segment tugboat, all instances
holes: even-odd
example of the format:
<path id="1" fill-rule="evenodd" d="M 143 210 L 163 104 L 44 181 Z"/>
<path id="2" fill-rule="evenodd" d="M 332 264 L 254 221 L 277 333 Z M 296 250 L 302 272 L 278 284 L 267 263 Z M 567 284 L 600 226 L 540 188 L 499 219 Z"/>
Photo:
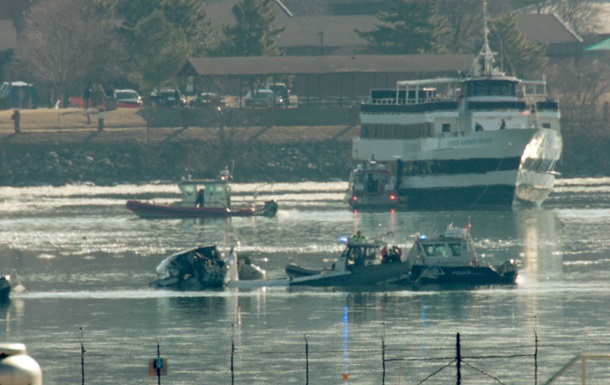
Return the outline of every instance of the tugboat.
<path id="1" fill-rule="evenodd" d="M 349 182 L 349 187 L 345 199 L 352 209 L 372 209 L 393 208 L 399 205 L 401 201 L 396 189 L 395 180 L 390 173 L 386 166 L 377 162 L 373 158 L 369 161 L 360 163 L 353 170 L 350 175 Z"/>
<path id="2" fill-rule="evenodd" d="M 272 217 L 276 215 L 278 208 L 277 202 L 273 200 L 265 202 L 261 208 L 253 205 L 233 209 L 231 202 L 231 185 L 232 177 L 227 167 L 220 173 L 217 179 L 209 180 L 199 180 L 185 179 L 179 182 L 178 186 L 181 192 L 181 200 L 170 204 L 160 204 L 152 202 L 129 200 L 126 204 L 126 208 L 143 218 L 197 218 L 247 216 L 265 216 Z"/>
<path id="3" fill-rule="evenodd" d="M 485 264 L 476 253 L 470 233 L 470 224 L 464 228 L 459 228 L 449 225 L 445 232 L 431 239 L 424 235 L 420 235 L 414 243 L 408 254 L 407 259 L 412 266 L 410 274 L 407 278 L 396 283 L 418 286 L 431 284 L 442 285 L 479 285 L 514 284 L 518 273 L 516 262 L 511 258 L 499 265 Z"/>
<path id="4" fill-rule="evenodd" d="M 401 250 L 397 247 L 389 247 L 386 242 L 379 240 L 368 240 L 359 234 L 349 239 L 337 262 L 333 263 L 331 267 L 317 270 L 309 269 L 293 264 L 287 265 L 285 270 L 289 277 L 288 286 L 315 286 L 330 287 L 334 286 L 349 287 L 357 287 L 395 281 L 407 275 L 410 270 L 410 264 L 401 260 Z"/>

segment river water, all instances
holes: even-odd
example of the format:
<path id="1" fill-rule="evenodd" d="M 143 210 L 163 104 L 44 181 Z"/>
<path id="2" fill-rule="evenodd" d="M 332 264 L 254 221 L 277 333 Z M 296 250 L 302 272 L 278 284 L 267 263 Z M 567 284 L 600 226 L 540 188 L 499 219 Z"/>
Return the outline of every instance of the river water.
<path id="1" fill-rule="evenodd" d="M 161 383 L 183 384 L 407 384 L 444 384 L 456 382 L 456 337 L 460 334 L 461 380 L 463 384 L 542 384 L 578 353 L 610 351 L 610 179 L 558 179 L 556 190 L 542 208 L 503 211 L 373 212 L 353 213 L 342 201 L 345 182 L 260 185 L 234 184 L 235 201 L 278 199 L 280 209 L 276 218 L 242 218 L 203 220 L 141 220 L 124 208 L 125 201 L 134 197 L 170 201 L 178 198 L 177 186 L 160 184 L 101 187 L 89 185 L 0 188 L 0 255 L 3 270 L 15 270 L 26 290 L 13 293 L 11 304 L 0 310 L 0 341 L 26 343 L 29 354 L 41 364 L 45 385 L 85 382 L 91 384 L 150 384 L 160 380 L 149 376 L 149 360 L 157 355 L 157 342 L 162 356 L 167 359 L 167 375 L 160 378 Z M 268 271 L 268 278 L 284 278 L 283 266 L 292 261 L 315 267 L 330 263 L 342 251 L 337 239 L 361 229 L 368 237 L 383 236 L 407 249 L 414 234 L 441 232 L 448 224 L 465 225 L 470 221 L 478 250 L 489 261 L 519 260 L 521 268 L 517 286 L 413 291 L 395 287 L 375 287 L 352 292 L 337 289 L 272 287 L 244 290 L 231 289 L 191 293 L 152 290 L 146 285 L 155 278 L 155 267 L 166 255 L 192 246 L 215 243 L 225 252 L 232 246 Z M 589 383 L 609 383 L 608 363 L 589 362 Z M 579 383 L 580 366 L 568 371 L 560 384 Z M 81 366 L 81 341 L 86 351 Z"/>

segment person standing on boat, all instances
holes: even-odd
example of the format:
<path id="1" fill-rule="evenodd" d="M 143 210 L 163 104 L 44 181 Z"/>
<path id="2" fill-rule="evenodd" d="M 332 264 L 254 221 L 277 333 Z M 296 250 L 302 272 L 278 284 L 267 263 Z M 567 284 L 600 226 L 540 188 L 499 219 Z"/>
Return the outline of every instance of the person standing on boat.
<path id="1" fill-rule="evenodd" d="M 204 206 L 204 195 L 205 191 L 204 189 L 200 189 L 198 192 L 197 198 L 195 204 L 196 202 L 196 207 L 200 207 L 203 208 Z"/>
<path id="2" fill-rule="evenodd" d="M 360 242 L 364 241 L 365 237 L 359 229 L 354 236 L 352 236 L 350 240 L 354 242 Z"/>
<path id="3" fill-rule="evenodd" d="M 504 119 L 501 119 L 500 131 L 501 130 L 506 129 L 506 124 Z"/>
<path id="4" fill-rule="evenodd" d="M 477 122 L 475 125 L 475 131 L 482 131 L 484 130 L 482 125 L 481 124 Z"/>

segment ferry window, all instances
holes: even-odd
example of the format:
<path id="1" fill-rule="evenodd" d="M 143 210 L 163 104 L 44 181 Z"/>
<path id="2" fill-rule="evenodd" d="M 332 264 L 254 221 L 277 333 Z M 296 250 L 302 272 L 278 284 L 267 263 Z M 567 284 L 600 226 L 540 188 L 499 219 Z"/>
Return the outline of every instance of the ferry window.
<path id="1" fill-rule="evenodd" d="M 451 130 L 451 124 L 447 123 L 443 123 L 442 126 L 442 132 L 450 132 Z"/>
<path id="2" fill-rule="evenodd" d="M 549 129 L 551 129 L 551 124 L 549 123 L 542 123 L 542 128 Z"/>
<path id="3" fill-rule="evenodd" d="M 461 244 L 459 243 L 449 243 L 449 246 L 452 252 L 452 255 L 455 256 L 461 256 Z"/>

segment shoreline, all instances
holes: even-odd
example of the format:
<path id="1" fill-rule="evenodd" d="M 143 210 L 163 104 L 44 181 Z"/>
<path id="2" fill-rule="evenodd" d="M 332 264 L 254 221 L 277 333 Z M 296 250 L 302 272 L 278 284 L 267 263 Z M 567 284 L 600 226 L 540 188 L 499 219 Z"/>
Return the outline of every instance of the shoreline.
<path id="1" fill-rule="evenodd" d="M 138 110 L 122 109 L 105 113 L 103 131 L 98 131 L 94 115 L 90 113 L 89 120 L 82 108 L 21 110 L 21 132 L 15 133 L 11 118 L 12 110 L 0 110 L 0 186 L 59 185 L 70 183 L 93 183 L 97 185 L 112 185 L 125 182 L 142 183 L 154 181 L 177 181 L 188 175 L 198 178 L 214 178 L 218 171 L 228 165 L 235 164 L 235 180 L 241 182 L 281 182 L 347 180 L 352 167 L 351 152 L 352 141 L 358 134 L 360 125 L 311 125 L 307 126 L 247 125 L 233 126 L 151 127 Z M 585 136 L 578 127 L 563 122 L 564 150 L 556 170 L 564 177 L 599 177 L 608 175 L 610 157 L 605 150 L 605 143 L 610 142 L 610 130 L 589 130 Z M 171 115 L 178 112 L 173 111 L 163 111 Z"/>
<path id="2" fill-rule="evenodd" d="M 50 128 L 43 118 L 38 126 L 28 128 L 26 113 L 22 120 L 21 132 L 16 134 L 8 125 L 3 110 L 0 119 L 0 185 L 15 186 L 38 185 L 62 185 L 70 183 L 93 183 L 97 185 L 111 185 L 124 182 L 141 183 L 160 180 L 177 181 L 188 175 L 197 178 L 213 178 L 225 166 L 234 164 L 236 182 L 275 182 L 347 180 L 351 167 L 351 143 L 359 127 L 342 126 L 274 127 L 232 127 L 146 128 L 146 122 L 136 120 L 134 111 L 125 111 L 123 120 L 115 119 L 119 114 L 108 113 L 108 124 L 101 133 L 96 127 L 72 124 L 72 127 Z M 62 116 L 83 121 L 83 110 L 71 109 Z M 38 113 L 44 116 L 44 111 L 33 110 L 30 119 Z M 51 114 L 63 113 L 54 110 L 50 110 Z"/>

